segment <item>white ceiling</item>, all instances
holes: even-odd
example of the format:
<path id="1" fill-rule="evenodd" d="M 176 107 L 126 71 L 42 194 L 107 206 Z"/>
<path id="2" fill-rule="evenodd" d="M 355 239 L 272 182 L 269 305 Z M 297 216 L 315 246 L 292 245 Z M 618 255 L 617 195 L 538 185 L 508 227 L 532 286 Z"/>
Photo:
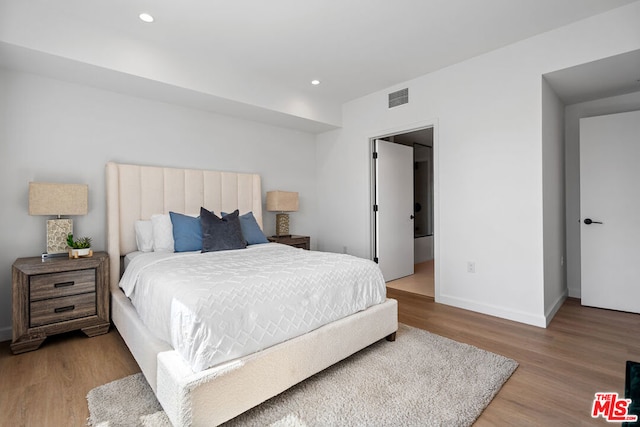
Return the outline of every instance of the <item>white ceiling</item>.
<path id="1" fill-rule="evenodd" d="M 165 83 L 232 100 L 231 90 L 237 93 L 236 101 L 249 104 L 252 93 L 264 95 L 259 107 L 287 112 L 287 108 L 270 105 L 267 99 L 286 92 L 305 99 L 306 105 L 339 106 L 348 101 L 518 41 L 638 0 L 270 0 L 193 0 L 187 1 L 165 0 L 0 0 L 0 41 L 6 52 L 18 47 L 84 64 L 90 64 Z M 155 16 L 155 23 L 145 25 L 137 17 L 143 10 Z M 194 79 L 189 83 L 189 73 L 178 69 L 178 63 L 190 64 Z M 162 78 L 154 79 L 153 66 L 165 73 Z M 37 63 L 31 66 L 46 74 L 46 69 Z M 319 86 L 309 85 L 312 79 L 322 80 Z M 0 65 L 15 66 L 5 58 Z"/>

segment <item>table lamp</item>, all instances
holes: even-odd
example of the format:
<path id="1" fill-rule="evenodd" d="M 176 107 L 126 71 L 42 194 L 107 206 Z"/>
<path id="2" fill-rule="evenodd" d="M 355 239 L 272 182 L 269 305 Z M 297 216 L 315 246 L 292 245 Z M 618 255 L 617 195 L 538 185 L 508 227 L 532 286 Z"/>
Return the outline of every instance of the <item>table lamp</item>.
<path id="1" fill-rule="evenodd" d="M 88 211 L 88 184 L 70 184 L 29 182 L 29 215 L 56 215 L 57 219 L 47 220 L 47 250 L 46 255 L 53 256 L 62 254 L 67 255 L 67 234 L 73 234 L 73 221 L 69 218 L 61 218 L 62 215 L 68 216 L 73 215 L 86 215 Z"/>
<path id="2" fill-rule="evenodd" d="M 277 190 L 267 192 L 267 211 L 280 212 L 276 214 L 276 236 L 280 237 L 285 236 L 290 236 L 289 225 L 289 216 L 286 212 L 291 212 L 298 211 L 299 207 L 298 192 L 290 192 Z"/>

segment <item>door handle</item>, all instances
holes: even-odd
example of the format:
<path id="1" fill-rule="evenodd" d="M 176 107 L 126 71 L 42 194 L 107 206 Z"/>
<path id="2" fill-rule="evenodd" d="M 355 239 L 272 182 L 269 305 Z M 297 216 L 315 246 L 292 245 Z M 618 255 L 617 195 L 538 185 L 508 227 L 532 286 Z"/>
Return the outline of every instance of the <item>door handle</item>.
<path id="1" fill-rule="evenodd" d="M 598 221 L 594 221 L 589 218 L 586 218 L 584 221 L 584 222 L 586 225 L 595 224 L 603 224 L 603 222 Z"/>

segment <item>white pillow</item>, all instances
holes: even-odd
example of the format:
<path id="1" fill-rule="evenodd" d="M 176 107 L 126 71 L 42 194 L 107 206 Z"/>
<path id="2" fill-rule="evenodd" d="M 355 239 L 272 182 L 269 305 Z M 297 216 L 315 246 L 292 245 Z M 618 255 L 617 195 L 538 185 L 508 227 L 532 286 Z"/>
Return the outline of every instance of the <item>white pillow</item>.
<path id="1" fill-rule="evenodd" d="M 169 214 L 155 214 L 151 216 L 151 220 L 153 232 L 153 250 L 157 252 L 174 252 L 174 244 L 172 223 Z"/>
<path id="2" fill-rule="evenodd" d="M 137 247 L 139 251 L 146 252 L 153 252 L 153 231 L 152 222 L 149 220 L 137 220 L 135 223 L 135 230 Z"/>

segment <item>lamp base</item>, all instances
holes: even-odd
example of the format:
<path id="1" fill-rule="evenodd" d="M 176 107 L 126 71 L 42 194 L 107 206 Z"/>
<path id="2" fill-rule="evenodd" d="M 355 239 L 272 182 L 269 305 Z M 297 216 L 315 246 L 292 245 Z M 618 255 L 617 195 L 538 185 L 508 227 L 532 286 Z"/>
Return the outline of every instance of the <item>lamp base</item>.
<path id="1" fill-rule="evenodd" d="M 290 236 L 289 227 L 289 215 L 286 213 L 277 213 L 276 216 L 276 236 L 281 237 Z"/>
<path id="2" fill-rule="evenodd" d="M 68 253 L 67 238 L 68 234 L 73 234 L 73 223 L 72 219 L 56 219 L 52 220 L 47 220 L 47 254 L 53 254 L 64 253 L 65 255 Z"/>

